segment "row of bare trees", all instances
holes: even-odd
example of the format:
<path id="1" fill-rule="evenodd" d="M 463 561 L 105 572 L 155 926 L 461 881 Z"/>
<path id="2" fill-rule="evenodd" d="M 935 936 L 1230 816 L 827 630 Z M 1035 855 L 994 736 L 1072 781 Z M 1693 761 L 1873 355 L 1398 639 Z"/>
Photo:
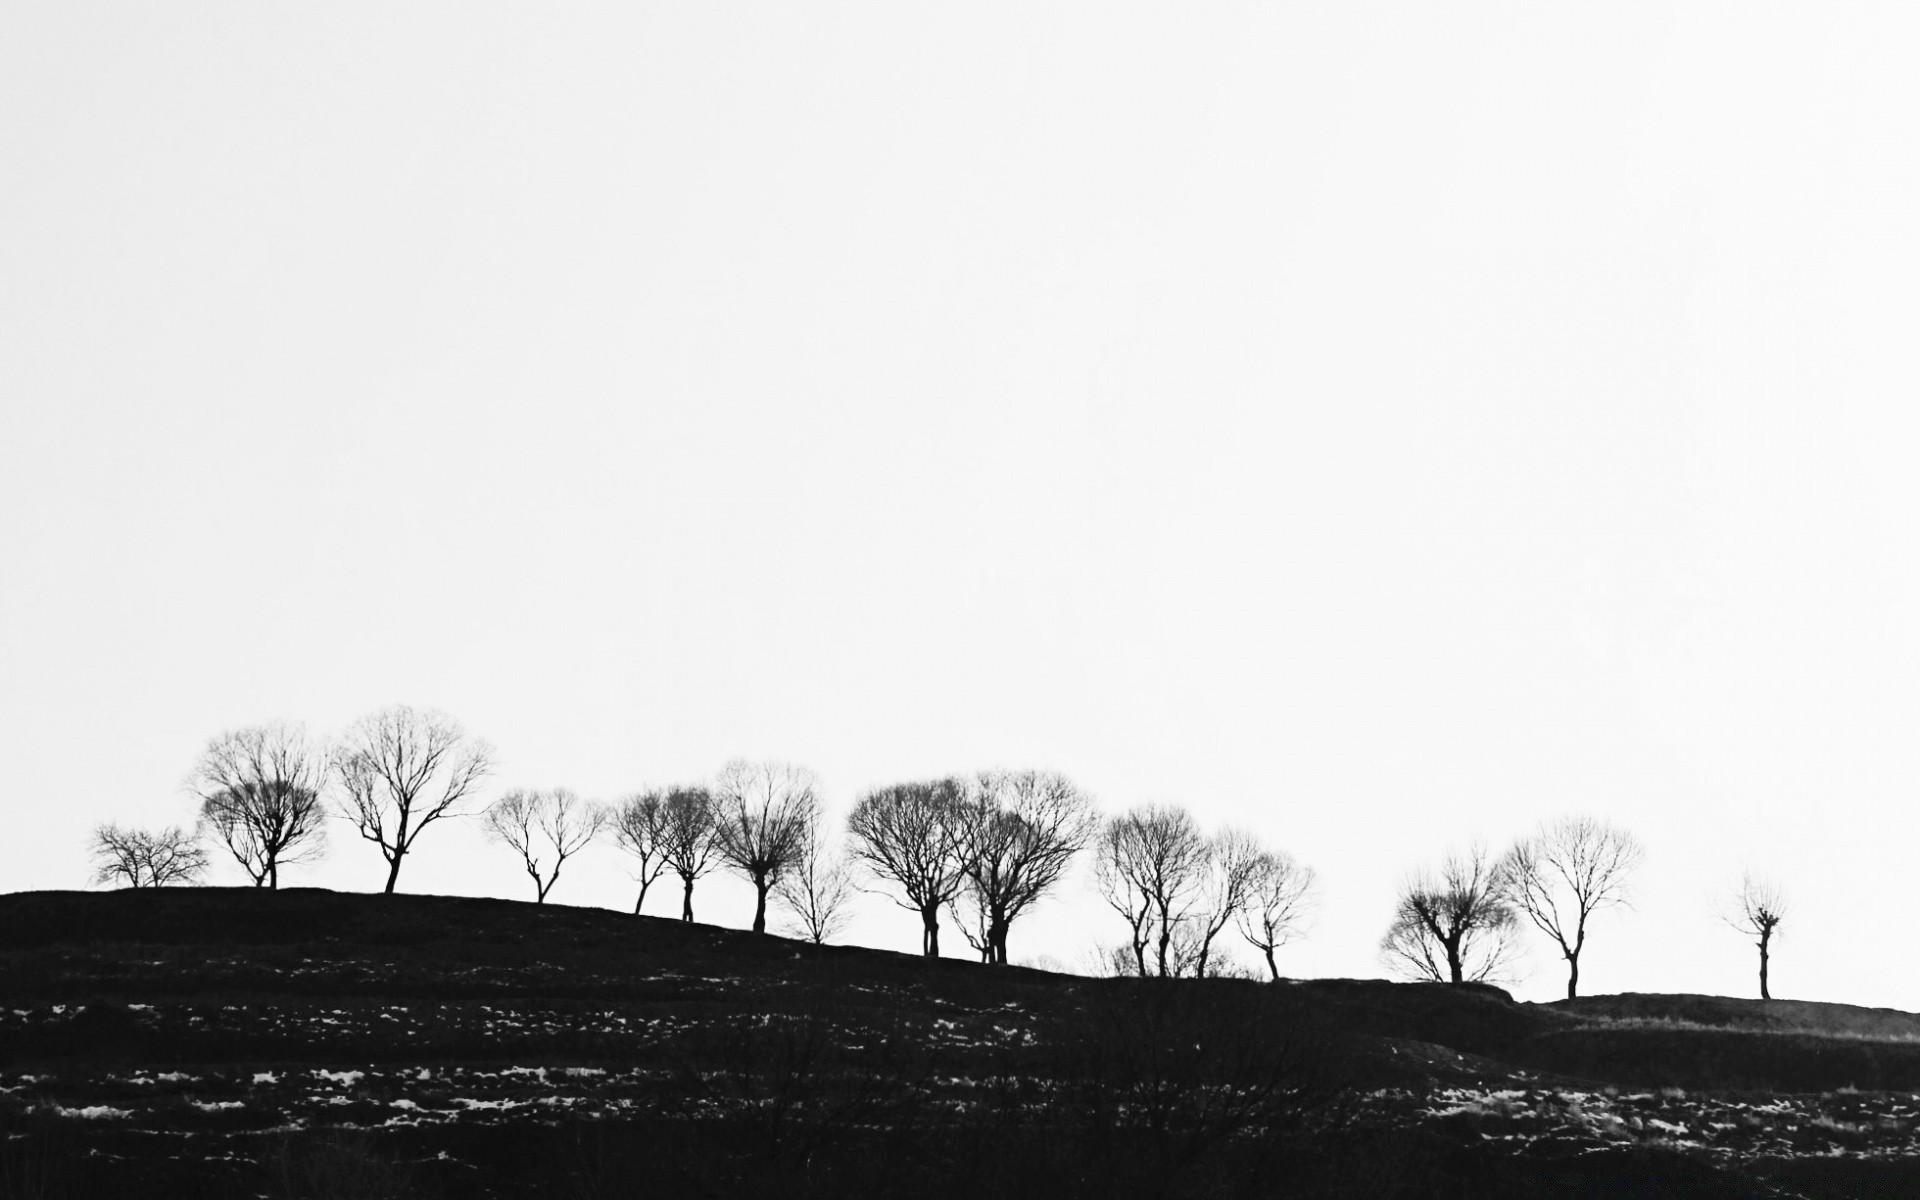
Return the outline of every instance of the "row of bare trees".
<path id="1" fill-rule="evenodd" d="M 1102 828 L 1096 865 L 1098 887 L 1103 900 L 1127 922 L 1128 942 L 1117 954 L 1117 964 L 1142 976 L 1206 976 L 1217 964 L 1215 940 L 1232 925 L 1262 954 L 1272 978 L 1279 979 L 1275 950 L 1304 931 L 1315 885 L 1315 872 L 1284 853 L 1265 850 L 1249 832 L 1228 828 L 1208 837 L 1188 811 L 1172 805 L 1147 805 L 1108 820 Z"/>
<path id="2" fill-rule="evenodd" d="M 493 751 L 444 713 L 396 705 L 361 718 L 331 746 L 311 736 L 302 725 L 279 722 L 225 732 L 208 743 L 186 784 L 200 805 L 198 829 L 130 830 L 109 823 L 94 831 L 95 880 L 144 886 L 195 879 L 207 866 L 195 835 L 203 829 L 218 839 L 257 886 L 277 888 L 281 868 L 313 860 L 326 850 L 326 819 L 331 811 L 345 818 L 360 837 L 378 847 L 388 868 L 384 891 L 394 892 L 403 863 L 425 831 L 443 819 L 461 814 L 493 767 Z M 130 867 L 140 846 L 164 845 L 172 850 L 172 871 L 156 877 L 151 869 Z"/>
<path id="3" fill-rule="evenodd" d="M 1642 845 L 1631 833 L 1591 817 L 1578 816 L 1549 821 L 1496 858 L 1481 844 L 1449 854 L 1438 867 L 1414 872 L 1401 887 L 1393 920 L 1381 943 L 1382 958 L 1409 978 L 1454 983 L 1503 979 L 1518 948 L 1518 934 L 1529 924 L 1547 939 L 1567 967 L 1567 998 L 1578 996 L 1581 960 L 1597 913 L 1628 904 L 1631 878 L 1645 856 Z M 1762 999 L 1770 999 L 1769 970 L 1772 940 L 1787 911 L 1779 885 L 1748 873 L 1721 915 L 1737 930 L 1754 939 L 1759 953 L 1759 983 Z"/>
<path id="4" fill-rule="evenodd" d="M 898 784 L 873 790 L 858 798 L 848 820 L 850 856 L 894 901 L 921 917 L 923 955 L 939 956 L 940 912 L 945 908 L 971 948 L 987 963 L 1007 964 L 1009 934 L 1014 923 L 1061 883 L 1073 858 L 1090 842 L 1099 824 L 1092 799 L 1062 775 L 1044 771 L 985 771 L 976 775 Z"/>

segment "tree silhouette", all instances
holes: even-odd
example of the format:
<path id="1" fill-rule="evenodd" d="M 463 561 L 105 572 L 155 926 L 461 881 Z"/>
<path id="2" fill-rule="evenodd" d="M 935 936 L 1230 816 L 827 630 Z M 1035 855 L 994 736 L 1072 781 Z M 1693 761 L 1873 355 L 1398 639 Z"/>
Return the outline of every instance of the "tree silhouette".
<path id="1" fill-rule="evenodd" d="M 1747 873 L 1743 877 L 1733 902 L 1733 912 L 1725 919 L 1737 930 L 1753 938 L 1759 955 L 1759 983 L 1762 1000 L 1771 1000 L 1769 981 L 1771 945 L 1779 927 L 1788 915 L 1788 903 L 1783 889 L 1775 881 Z"/>
<path id="2" fill-rule="evenodd" d="M 969 796 L 958 806 L 959 826 L 957 851 L 966 894 L 972 899 L 975 917 L 971 931 L 964 920 L 960 925 L 985 963 L 1007 964 L 1007 938 L 1012 923 L 1059 883 L 1072 859 L 1093 836 L 1097 825 L 1091 801 L 1061 774 L 1038 771 L 989 771 L 979 775 Z"/>
<path id="3" fill-rule="evenodd" d="M 1160 978 L 1177 973 L 1178 959 L 1169 955 L 1176 929 L 1186 921 L 1199 897 L 1207 864 L 1208 844 L 1191 816 L 1183 809 L 1168 805 L 1145 805 L 1109 820 L 1101 831 L 1096 869 L 1101 896 L 1129 923 L 1131 949 L 1139 975 L 1148 975 L 1146 947 L 1157 940 L 1156 965 Z"/>
<path id="4" fill-rule="evenodd" d="M 848 909 L 855 891 L 852 875 L 845 861 L 835 856 L 817 829 L 812 830 L 802 851 L 790 867 L 780 875 L 774 893 L 796 919 L 801 935 L 816 944 L 824 944 L 841 933 L 850 915 Z"/>
<path id="5" fill-rule="evenodd" d="M 340 810 L 362 838 L 377 845 L 389 867 L 384 893 L 393 894 L 403 861 L 426 828 L 448 816 L 465 815 L 463 807 L 492 768 L 492 751 L 485 743 L 468 737 L 457 721 L 443 713 L 396 705 L 363 718 L 350 729 L 334 753 L 335 772 L 345 796 Z"/>
<path id="6" fill-rule="evenodd" d="M 207 854 L 199 845 L 195 831 L 176 826 L 154 831 L 125 828 L 113 822 L 96 827 L 91 837 L 91 852 L 95 867 L 93 882 L 100 884 L 119 883 L 131 888 L 154 887 L 196 882 L 208 866 Z"/>
<path id="7" fill-rule="evenodd" d="M 564 788 L 542 791 L 515 789 L 504 794 L 486 809 L 483 820 L 489 836 L 515 850 L 536 889 L 536 903 L 544 903 L 566 860 L 591 843 L 606 826 L 607 812 Z"/>
<path id="8" fill-rule="evenodd" d="M 1230 829 L 1221 832 L 1207 842 L 1199 899 L 1194 911 L 1193 952 L 1193 972 L 1198 978 L 1207 976 L 1214 940 L 1247 906 L 1262 866 L 1263 853 L 1254 837 L 1245 831 Z"/>
<path id="9" fill-rule="evenodd" d="M 1272 979 L 1278 981 L 1280 977 L 1274 957 L 1277 948 L 1291 940 L 1303 930 L 1316 877 L 1314 871 L 1281 852 L 1261 854 L 1254 870 L 1247 901 L 1240 914 L 1240 929 L 1247 942 L 1261 951 Z"/>
<path id="10" fill-rule="evenodd" d="M 1475 845 L 1463 853 L 1448 855 L 1437 873 L 1418 872 L 1403 886 L 1393 922 L 1381 945 L 1382 955 L 1391 966 L 1412 978 L 1453 983 L 1497 979 L 1510 964 L 1514 949 L 1511 937 L 1519 919 L 1515 910 L 1504 898 L 1505 882 L 1500 866 L 1490 859 L 1483 846 Z"/>
<path id="11" fill-rule="evenodd" d="M 896 902 L 920 915 L 922 922 L 922 954 L 929 957 L 939 957 L 939 911 L 953 900 L 965 882 L 962 852 L 964 808 L 967 802 L 966 786 L 955 778 L 887 786 L 864 794 L 855 804 L 848 821 L 851 854 L 872 876 L 901 890 Z"/>
<path id="12" fill-rule="evenodd" d="M 722 860 L 752 883 L 757 897 L 752 932 L 765 933 L 767 896 L 780 877 L 793 866 L 811 839 L 818 811 L 815 780 L 810 770 L 784 763 L 735 760 L 727 764 L 718 775 L 713 788 L 716 808 L 716 848 Z"/>
<path id="13" fill-rule="evenodd" d="M 677 787 L 668 791 L 662 801 L 663 814 L 661 852 L 668 866 L 681 879 L 683 886 L 682 921 L 694 921 L 693 899 L 695 882 L 719 864 L 715 858 L 717 833 L 714 804 L 710 794 L 701 787 Z"/>
<path id="14" fill-rule="evenodd" d="M 1568 817 L 1546 824 L 1535 834 L 1519 841 L 1509 852 L 1501 868 L 1509 899 L 1535 926 L 1552 939 L 1569 968 L 1567 998 L 1572 999 L 1578 995 L 1580 959 L 1588 934 L 1589 919 L 1600 909 L 1627 903 L 1627 881 L 1644 856 L 1639 842 L 1630 833 L 1589 817 Z"/>
<path id="15" fill-rule="evenodd" d="M 277 888 L 280 867 L 314 859 L 324 850 L 324 809 L 321 802 L 327 769 L 326 755 L 299 724 L 275 723 L 226 732 L 210 740 L 192 774 L 188 785 L 201 800 L 201 821 L 218 836 L 255 885 Z"/>
<path id="16" fill-rule="evenodd" d="M 666 789 L 654 789 L 628 796 L 620 802 L 610 819 L 618 845 L 637 861 L 639 870 L 634 877 L 640 887 L 634 911 L 637 916 L 641 912 L 648 889 L 668 867 L 666 852 L 667 828 Z"/>

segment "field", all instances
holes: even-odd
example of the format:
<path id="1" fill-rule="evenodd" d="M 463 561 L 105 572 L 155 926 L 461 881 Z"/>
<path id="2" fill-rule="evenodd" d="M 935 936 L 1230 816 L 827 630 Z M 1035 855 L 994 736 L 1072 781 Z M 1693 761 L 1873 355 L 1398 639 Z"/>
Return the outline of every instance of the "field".
<path id="1" fill-rule="evenodd" d="M 1692 996 L 1607 996 L 1546 1005 L 1518 1004 L 1497 989 L 1333 980 L 1282 983 L 1098 980 L 788 940 L 606 911 L 465 898 L 345 895 L 319 890 L 174 889 L 136 893 L 21 893 L 0 897 L 0 1197 L 1011 1196 L 1899 1196 L 1920 1193 L 1920 1017 L 1884 1010 Z"/>

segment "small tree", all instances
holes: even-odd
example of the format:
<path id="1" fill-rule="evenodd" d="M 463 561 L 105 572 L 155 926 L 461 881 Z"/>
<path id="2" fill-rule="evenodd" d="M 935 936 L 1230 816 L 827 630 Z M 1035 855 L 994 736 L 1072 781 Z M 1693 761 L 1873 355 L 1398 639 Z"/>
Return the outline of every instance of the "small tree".
<path id="1" fill-rule="evenodd" d="M 1196 928 L 1193 934 L 1193 971 L 1197 977 L 1206 977 L 1215 938 L 1247 907 L 1264 855 L 1252 834 L 1229 828 L 1207 842 L 1198 903 L 1193 914 Z"/>
<path id="2" fill-rule="evenodd" d="M 154 887 L 197 882 L 208 866 L 207 855 L 198 843 L 197 832 L 177 826 L 154 831 L 126 828 L 113 823 L 97 826 L 92 835 L 91 852 L 95 867 L 93 882 L 106 885 L 118 884 L 133 888 Z"/>
<path id="3" fill-rule="evenodd" d="M 962 927 L 985 963 L 1007 964 L 1007 937 L 1012 923 L 1058 884 L 1073 858 L 1095 834 L 1096 822 L 1091 801 L 1061 774 L 1036 771 L 991 771 L 979 775 L 972 796 L 955 810 L 959 819 L 957 852 L 967 891 L 973 901 L 977 919 L 971 928 L 962 920 Z"/>
<path id="4" fill-rule="evenodd" d="M 717 832 L 714 803 L 711 796 L 703 787 L 678 787 L 668 791 L 662 801 L 662 827 L 661 854 L 670 869 L 678 875 L 683 884 L 683 921 L 694 921 L 693 899 L 695 882 L 719 864 L 715 858 Z"/>
<path id="5" fill-rule="evenodd" d="M 966 802 L 966 786 L 956 778 L 885 786 L 863 795 L 856 803 L 848 819 L 851 855 L 873 876 L 900 889 L 896 902 L 921 916 L 923 956 L 939 957 L 939 911 L 951 902 L 965 882 L 961 852 L 963 806 Z"/>
<path id="6" fill-rule="evenodd" d="M 1640 844 L 1630 833 L 1589 817 L 1572 817 L 1545 824 L 1536 834 L 1517 843 L 1509 852 L 1501 868 L 1510 901 L 1553 942 L 1568 966 L 1567 998 L 1572 999 L 1578 995 L 1580 957 L 1586 942 L 1590 917 L 1603 908 L 1627 903 L 1628 880 L 1644 855 Z"/>
<path id="7" fill-rule="evenodd" d="M 1254 869 L 1246 904 L 1240 912 L 1240 929 L 1247 942 L 1261 951 L 1274 982 L 1280 978 L 1274 956 L 1275 950 L 1303 931 L 1316 878 L 1314 871 L 1281 852 L 1271 852 L 1260 855 Z"/>
<path id="8" fill-rule="evenodd" d="M 721 770 L 714 787 L 717 810 L 716 846 L 723 861 L 751 882 L 757 895 L 752 932 L 764 933 L 768 894 L 781 876 L 794 865 L 813 836 L 818 807 L 815 778 L 807 769 L 783 763 L 734 760 Z"/>
<path id="9" fill-rule="evenodd" d="M 544 903 L 566 860 L 591 843 L 606 826 L 606 811 L 563 787 L 544 791 L 517 789 L 505 793 L 487 808 L 483 820 L 489 836 L 515 850 L 536 889 L 536 903 Z"/>
<path id="10" fill-rule="evenodd" d="M 1500 866 L 1490 859 L 1484 847 L 1476 845 L 1463 854 L 1448 855 L 1438 873 L 1418 872 L 1403 886 L 1393 922 L 1380 945 L 1384 960 L 1410 978 L 1455 983 L 1496 979 L 1510 965 L 1513 953 L 1512 935 L 1519 919 L 1514 909 L 1504 898 L 1506 887 Z"/>
<path id="11" fill-rule="evenodd" d="M 639 868 L 634 878 L 640 886 L 634 911 L 637 916 L 641 912 L 648 889 L 668 867 L 666 848 L 668 822 L 666 800 L 669 793 L 661 788 L 631 795 L 622 800 L 610 820 L 619 846 L 636 860 Z"/>
<path id="12" fill-rule="evenodd" d="M 1747 873 L 1743 877 L 1733 902 L 1732 911 L 1726 919 L 1737 930 L 1753 938 L 1759 954 L 1759 983 L 1762 1000 L 1770 1000 L 1769 976 L 1771 943 L 1779 927 L 1788 914 L 1788 903 L 1783 889 L 1775 881 Z"/>
<path id="13" fill-rule="evenodd" d="M 493 767 L 492 751 L 485 743 L 468 737 L 457 721 L 443 713 L 397 705 L 365 717 L 351 728 L 335 751 L 334 766 L 344 794 L 341 811 L 362 838 L 377 845 L 389 867 L 384 892 L 393 894 L 403 861 L 427 827 L 448 816 L 464 815 L 463 807 Z"/>
<path id="14" fill-rule="evenodd" d="M 851 915 L 849 910 L 855 891 L 852 874 L 845 860 L 835 856 L 815 828 L 790 869 L 781 874 L 775 886 L 775 895 L 793 915 L 803 936 L 815 944 L 824 944 L 841 933 Z"/>
<path id="15" fill-rule="evenodd" d="M 1208 843 L 1189 813 L 1171 805 L 1147 805 L 1110 819 L 1101 832 L 1096 870 L 1102 897 L 1129 922 L 1132 950 L 1139 975 L 1148 975 L 1146 948 L 1157 940 L 1156 958 L 1157 972 L 1162 979 L 1178 972 L 1179 956 L 1171 954 L 1176 930 L 1188 920 L 1199 893 L 1207 860 Z"/>
<path id="16" fill-rule="evenodd" d="M 323 751 L 298 724 L 275 723 L 227 732 L 209 742 L 190 778 L 189 786 L 201 801 L 201 821 L 219 837 L 256 886 L 278 887 L 279 868 L 316 858 L 324 849 L 324 812 L 321 795 L 326 782 L 327 760 Z"/>

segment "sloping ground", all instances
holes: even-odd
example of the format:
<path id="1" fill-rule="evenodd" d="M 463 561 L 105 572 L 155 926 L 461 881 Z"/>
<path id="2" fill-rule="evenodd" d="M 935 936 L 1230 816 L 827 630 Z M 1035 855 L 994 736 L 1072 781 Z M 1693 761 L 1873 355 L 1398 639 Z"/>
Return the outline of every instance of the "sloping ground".
<path id="1" fill-rule="evenodd" d="M 148 1195 L 1082 1195 L 1869 1195 L 1857 1178 L 1833 1187 L 1826 1162 L 1872 1160 L 1872 1178 L 1894 1178 L 1920 1149 L 1906 1098 L 1809 1096 L 1790 1102 L 1619 1091 L 1646 1078 L 1691 1089 L 1830 1077 L 1870 1088 L 1859 1056 L 1898 1079 L 1910 1046 L 1866 1038 L 1903 1016 L 1819 1005 L 1783 1019 L 1711 997 L 1607 997 L 1556 1005 L 1519 1004 L 1497 989 L 1327 979 L 1286 984 L 1096 980 L 787 939 L 607 911 L 469 898 L 340 894 L 321 890 L 174 889 L 140 892 L 0 895 L 0 1195 Z M 1836 1039 L 1797 1030 L 1816 1020 L 1855 1032 Z M 1789 1168 L 1813 1174 L 1781 1186 Z"/>
<path id="2" fill-rule="evenodd" d="M 1625 993 L 1557 1002 L 1545 1007 L 1587 1020 L 1614 1022 L 1653 1022 L 1703 1027 L 1795 1032 L 1828 1037 L 1857 1037 L 1891 1041 L 1920 1041 L 1920 1014 L 1884 1008 L 1869 1008 L 1833 1003 L 1786 1000 L 1763 1000 L 1687 994 L 1649 994 Z"/>

